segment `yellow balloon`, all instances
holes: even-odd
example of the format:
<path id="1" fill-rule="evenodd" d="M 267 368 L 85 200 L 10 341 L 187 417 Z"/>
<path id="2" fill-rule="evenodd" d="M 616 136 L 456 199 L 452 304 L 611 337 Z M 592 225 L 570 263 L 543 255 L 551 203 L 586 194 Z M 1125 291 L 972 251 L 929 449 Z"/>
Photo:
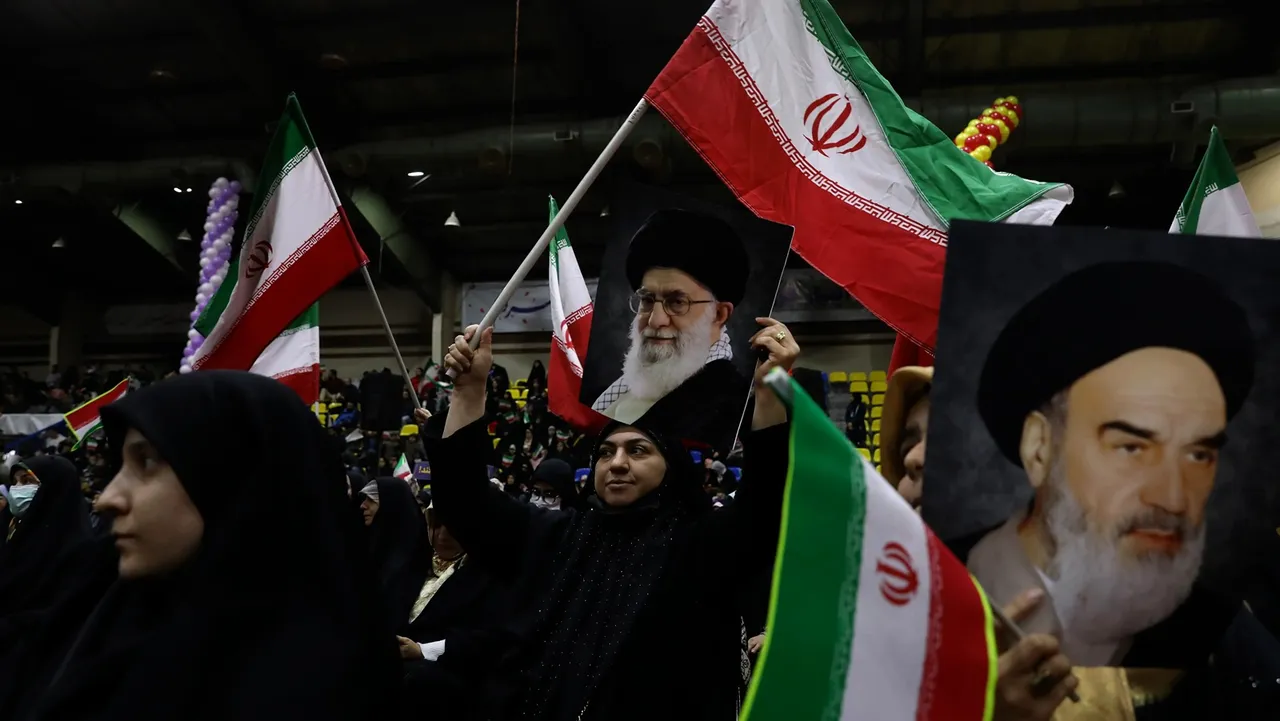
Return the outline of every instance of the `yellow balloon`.
<path id="1" fill-rule="evenodd" d="M 978 123 L 978 119 L 974 119 L 969 122 L 966 127 L 969 129 L 974 129 Z"/>
<path id="2" fill-rule="evenodd" d="M 1007 98 L 1003 97 L 999 97 L 1001 98 L 997 98 L 994 104 L 998 105 L 1007 101 Z"/>
<path id="3" fill-rule="evenodd" d="M 1020 102 L 1016 96 L 1007 96 L 1005 99 L 1006 101 L 1011 103 L 1020 104 Z"/>
<path id="4" fill-rule="evenodd" d="M 992 122 L 1000 131 L 1001 135 L 1000 142 L 1006 142 L 1012 129 L 1002 120 L 993 119 Z"/>
<path id="5" fill-rule="evenodd" d="M 980 162 L 984 162 L 990 160 L 992 153 L 992 149 L 988 146 L 983 145 L 976 148 L 972 151 L 969 154 Z"/>
<path id="6" fill-rule="evenodd" d="M 973 126 L 969 126 L 962 131 L 960 135 L 964 137 L 968 137 L 978 133 L 977 128 Z"/>
<path id="7" fill-rule="evenodd" d="M 958 147 L 963 147 L 964 143 L 968 136 L 967 136 L 962 133 L 957 135 L 954 139 L 955 145 Z"/>

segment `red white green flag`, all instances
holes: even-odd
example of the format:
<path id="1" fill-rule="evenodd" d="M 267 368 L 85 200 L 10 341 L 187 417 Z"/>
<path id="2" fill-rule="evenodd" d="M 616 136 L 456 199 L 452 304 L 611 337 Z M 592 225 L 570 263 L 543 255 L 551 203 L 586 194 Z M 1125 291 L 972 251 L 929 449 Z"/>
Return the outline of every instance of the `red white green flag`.
<path id="1" fill-rule="evenodd" d="M 992 170 L 955 147 L 953 139 L 908 107 L 869 60 L 826 0 L 717 0 L 645 94 L 647 99 L 695 147 L 740 199 L 760 217 L 794 227 L 793 249 L 892 327 L 929 348 L 934 347 L 949 222 L 954 219 L 1051 224 L 1073 196 L 1069 186 L 1031 181 Z"/>
<path id="2" fill-rule="evenodd" d="M 318 401 L 321 374 L 319 348 L 318 302 L 310 306 L 268 345 L 250 367 L 250 372 L 274 378 L 293 389 L 308 407 Z"/>
<path id="3" fill-rule="evenodd" d="M 393 471 L 393 476 L 408 483 L 414 481 L 412 469 L 407 460 L 406 455 L 402 453 Z"/>
<path id="4" fill-rule="evenodd" d="M 607 419 L 579 401 L 583 370 L 591 328 L 593 303 L 565 229 L 561 227 L 550 245 L 549 294 L 553 328 L 553 335 L 547 382 L 548 403 L 549 411 L 583 432 L 598 429 Z M 555 198 L 549 198 L 549 219 L 554 219 L 559 210 Z"/>
<path id="5" fill-rule="evenodd" d="M 990 721 L 993 705 L 997 658 L 992 613 L 984 594 L 961 562 L 941 543 L 891 485 L 876 472 L 797 383 L 784 377 L 793 395 L 789 468 L 765 644 L 741 717 L 745 721 L 795 721 L 801 719 L 859 721 Z"/>
<path id="6" fill-rule="evenodd" d="M 249 370 L 273 341 L 326 292 L 367 261 L 336 194 L 296 98 L 292 94 L 269 147 L 250 211 L 243 246 L 225 281 L 208 304 L 195 327 L 206 339 L 192 358 L 192 369 L 226 369 Z"/>
<path id="7" fill-rule="evenodd" d="M 63 416 L 68 427 L 77 440 L 77 444 L 100 427 L 100 409 L 124 397 L 127 393 L 129 387 L 130 379 L 126 378 L 111 389 L 74 409 Z"/>

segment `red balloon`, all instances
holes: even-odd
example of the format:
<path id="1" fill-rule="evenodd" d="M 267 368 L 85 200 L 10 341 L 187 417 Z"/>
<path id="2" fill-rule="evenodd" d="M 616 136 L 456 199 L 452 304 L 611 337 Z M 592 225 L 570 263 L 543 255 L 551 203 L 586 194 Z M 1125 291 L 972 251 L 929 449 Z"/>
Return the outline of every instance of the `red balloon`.
<path id="1" fill-rule="evenodd" d="M 1006 101 L 1002 106 L 1018 116 L 1019 120 L 1022 118 L 1023 111 L 1020 104 Z"/>
<path id="2" fill-rule="evenodd" d="M 979 122 L 977 126 L 978 133 L 990 136 L 998 140 L 1002 138 L 1003 135 L 998 126 L 991 122 L 983 122 Z"/>
<path id="3" fill-rule="evenodd" d="M 984 117 L 1002 120 L 1012 128 L 1014 124 L 1006 114 L 994 109 L 990 109 L 984 113 Z"/>
<path id="4" fill-rule="evenodd" d="M 996 168 L 995 167 L 990 160 L 986 160 L 988 161 L 983 161 L 986 166 L 994 170 Z"/>
<path id="5" fill-rule="evenodd" d="M 977 148 L 987 146 L 989 145 L 989 136 L 980 133 L 967 137 L 962 148 L 967 152 L 971 152 Z"/>

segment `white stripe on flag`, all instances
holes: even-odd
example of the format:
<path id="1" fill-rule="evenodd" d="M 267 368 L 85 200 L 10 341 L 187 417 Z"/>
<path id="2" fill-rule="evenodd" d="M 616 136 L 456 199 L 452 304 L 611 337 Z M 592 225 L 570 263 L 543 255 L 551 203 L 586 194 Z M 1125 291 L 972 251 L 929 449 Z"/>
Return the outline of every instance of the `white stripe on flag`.
<path id="1" fill-rule="evenodd" d="M 850 709 L 857 709 L 856 717 L 881 721 L 914 721 L 923 672 L 928 652 L 931 604 L 931 569 L 927 537 L 922 522 L 909 506 L 869 463 L 863 461 L 867 490 L 861 573 L 858 592 L 853 643 L 845 683 L 843 702 L 846 718 Z M 890 603 L 881 588 L 881 583 L 897 583 L 893 579 L 878 572 L 878 565 L 886 559 L 886 545 L 899 543 L 906 551 L 918 583 L 905 605 L 897 606 Z M 893 663 L 884 662 L 889 657 L 895 658 Z M 904 513 L 911 518 L 904 523 Z"/>

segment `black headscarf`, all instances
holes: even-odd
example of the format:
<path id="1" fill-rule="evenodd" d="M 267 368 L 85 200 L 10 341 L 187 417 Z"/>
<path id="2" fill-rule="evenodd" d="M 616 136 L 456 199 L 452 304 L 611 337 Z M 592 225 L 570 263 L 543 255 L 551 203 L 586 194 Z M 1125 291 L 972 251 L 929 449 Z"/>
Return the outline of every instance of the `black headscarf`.
<path id="1" fill-rule="evenodd" d="M 87 622 L 31 718 L 44 720 L 119 719 L 142 721 L 169 719 L 381 719 L 393 717 L 400 672 L 394 637 L 382 623 L 373 580 L 359 559 L 359 529 L 348 505 L 342 463 L 314 416 L 291 390 L 271 379 L 243 372 L 205 371 L 178 377 L 136 391 L 102 411 L 111 467 L 120 468 L 122 442 L 129 428 L 137 429 L 171 466 L 205 522 L 201 549 L 179 570 L 167 576 L 116 582 Z"/>
<path id="2" fill-rule="evenodd" d="M 656 490 L 626 508 L 609 508 L 593 492 L 587 495 L 585 511 L 575 515 L 565 543 L 560 544 L 551 563 L 553 574 L 550 591 L 540 598 L 526 669 L 516 706 L 529 718 L 574 718 L 587 703 L 601 678 L 606 674 L 652 590 L 667 567 L 675 535 L 710 509 L 709 501 L 700 490 L 692 460 L 682 445 L 631 424 L 614 422 L 605 427 L 595 442 L 592 457 L 597 457 L 600 445 L 618 428 L 633 427 L 652 439 L 668 464 L 664 479 Z"/>
<path id="3" fill-rule="evenodd" d="M 77 471 L 73 463 L 62 456 L 36 456 L 14 467 L 14 472 L 26 468 L 40 480 L 40 486 L 24 518 L 20 519 L 12 538 L 0 548 L 0 619 L 10 614 L 46 606 L 55 600 L 57 588 L 69 579 L 64 575 L 78 571 L 66 563 L 74 557 L 80 556 L 93 538 L 88 506 L 82 494 Z M 8 534 L 6 522 L 0 534 Z"/>
<path id="4" fill-rule="evenodd" d="M 407 625 L 411 610 L 431 569 L 431 551 L 427 526 L 412 491 L 404 481 L 393 477 L 376 478 L 379 497 L 377 512 L 369 529 L 370 551 L 374 571 L 388 607 L 389 620 L 393 628 L 400 629 Z"/>
<path id="5" fill-rule="evenodd" d="M 561 499 L 560 510 L 574 509 L 582 510 L 584 503 L 583 497 L 578 493 L 574 480 L 574 471 L 568 463 L 560 459 L 550 458 L 541 463 L 535 470 L 532 477 L 533 483 L 544 482 L 550 485 L 557 493 Z"/>

